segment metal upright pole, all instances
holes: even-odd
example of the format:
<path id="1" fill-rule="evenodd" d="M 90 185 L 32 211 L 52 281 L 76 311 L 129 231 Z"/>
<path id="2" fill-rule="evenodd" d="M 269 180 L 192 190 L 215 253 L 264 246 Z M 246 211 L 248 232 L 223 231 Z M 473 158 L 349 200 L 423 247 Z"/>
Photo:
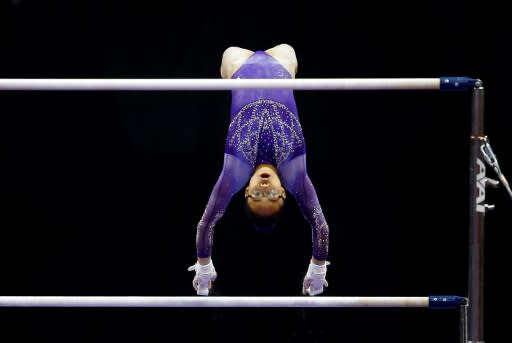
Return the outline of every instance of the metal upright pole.
<path id="1" fill-rule="evenodd" d="M 469 198 L 470 202 L 469 211 L 470 216 L 469 221 L 469 264 L 468 287 L 469 309 L 469 334 L 468 341 L 471 343 L 480 343 L 484 342 L 483 334 L 484 328 L 483 322 L 484 296 L 484 218 L 486 211 L 492 207 L 485 204 L 485 190 L 486 186 L 489 181 L 486 177 L 486 167 L 482 157 L 480 148 L 485 140 L 484 131 L 484 88 L 480 86 L 474 88 L 472 92 L 470 162 L 470 177 Z"/>

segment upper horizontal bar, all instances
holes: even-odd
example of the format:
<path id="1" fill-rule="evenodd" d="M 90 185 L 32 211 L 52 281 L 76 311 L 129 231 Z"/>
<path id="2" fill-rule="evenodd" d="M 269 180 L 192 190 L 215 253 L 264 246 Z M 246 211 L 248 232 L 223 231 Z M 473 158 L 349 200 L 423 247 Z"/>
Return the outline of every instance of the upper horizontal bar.
<path id="1" fill-rule="evenodd" d="M 265 88 L 270 89 L 281 88 L 301 90 L 464 90 L 479 83 L 480 80 L 463 77 L 445 77 L 443 78 L 378 78 L 320 79 L 316 78 L 306 79 L 24 79 L 20 78 L 6 79 L 0 79 L 0 90 L 12 90 L 87 91 L 115 90 L 120 91 L 203 91 Z"/>
<path id="2" fill-rule="evenodd" d="M 327 296 L 315 297 L 302 296 L 298 297 L 256 297 L 200 296 L 170 297 L 148 296 L 0 296 L 0 307 L 282 307 L 432 307 L 433 297 L 331 297 Z M 451 296 L 436 296 L 436 302 L 445 303 L 443 307 L 448 308 L 448 303 L 454 306 L 463 298 Z"/>

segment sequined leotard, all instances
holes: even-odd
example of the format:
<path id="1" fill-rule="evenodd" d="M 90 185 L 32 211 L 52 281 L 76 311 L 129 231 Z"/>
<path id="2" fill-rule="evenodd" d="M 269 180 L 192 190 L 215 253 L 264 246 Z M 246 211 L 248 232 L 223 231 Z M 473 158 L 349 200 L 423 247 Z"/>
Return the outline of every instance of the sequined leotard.
<path id="1" fill-rule="evenodd" d="M 226 140 L 223 169 L 213 189 L 205 210 L 197 228 L 196 247 L 198 257 L 211 257 L 214 227 L 223 214 L 233 196 L 247 184 L 256 166 L 265 163 L 274 165 L 277 169 L 282 183 L 288 192 L 294 196 L 302 213 L 312 228 L 312 256 L 323 261 L 327 258 L 329 229 L 326 222 L 313 185 L 307 174 L 305 144 L 292 89 L 238 89 L 232 91 L 231 120 Z M 232 78 L 291 78 L 289 72 L 273 57 L 262 51 L 256 51 L 232 76 Z"/>

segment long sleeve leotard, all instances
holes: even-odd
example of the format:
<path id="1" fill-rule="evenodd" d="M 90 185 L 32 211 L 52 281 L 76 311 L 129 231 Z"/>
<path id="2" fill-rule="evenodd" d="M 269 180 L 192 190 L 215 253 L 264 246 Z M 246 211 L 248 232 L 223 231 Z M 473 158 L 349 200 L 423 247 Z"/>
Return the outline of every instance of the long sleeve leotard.
<path id="1" fill-rule="evenodd" d="M 302 213 L 312 229 L 312 256 L 320 260 L 327 259 L 329 240 L 329 229 L 325 219 L 314 187 L 307 173 L 305 143 L 292 89 L 236 89 L 232 91 L 231 119 L 225 144 L 224 161 L 222 171 L 212 191 L 202 217 L 197 226 L 196 243 L 197 257 L 211 257 L 214 228 L 228 206 L 233 196 L 246 185 L 256 167 L 264 162 L 275 166 L 286 190 L 294 196 Z M 273 57 L 262 51 L 256 51 L 232 76 L 232 78 L 291 78 L 289 72 Z"/>

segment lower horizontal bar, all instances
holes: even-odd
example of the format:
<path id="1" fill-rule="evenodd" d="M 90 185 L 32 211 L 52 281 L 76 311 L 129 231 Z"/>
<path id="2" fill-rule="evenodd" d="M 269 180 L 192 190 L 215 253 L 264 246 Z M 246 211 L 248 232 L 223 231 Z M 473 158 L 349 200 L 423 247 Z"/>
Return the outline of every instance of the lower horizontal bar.
<path id="1" fill-rule="evenodd" d="M 162 297 L 158 296 L 0 296 L 0 307 L 149 307 L 153 308 L 160 307 L 430 307 L 433 297 L 331 297 L 327 296 L 313 297 L 304 296 L 296 297 L 245 297 L 211 296 Z"/>

